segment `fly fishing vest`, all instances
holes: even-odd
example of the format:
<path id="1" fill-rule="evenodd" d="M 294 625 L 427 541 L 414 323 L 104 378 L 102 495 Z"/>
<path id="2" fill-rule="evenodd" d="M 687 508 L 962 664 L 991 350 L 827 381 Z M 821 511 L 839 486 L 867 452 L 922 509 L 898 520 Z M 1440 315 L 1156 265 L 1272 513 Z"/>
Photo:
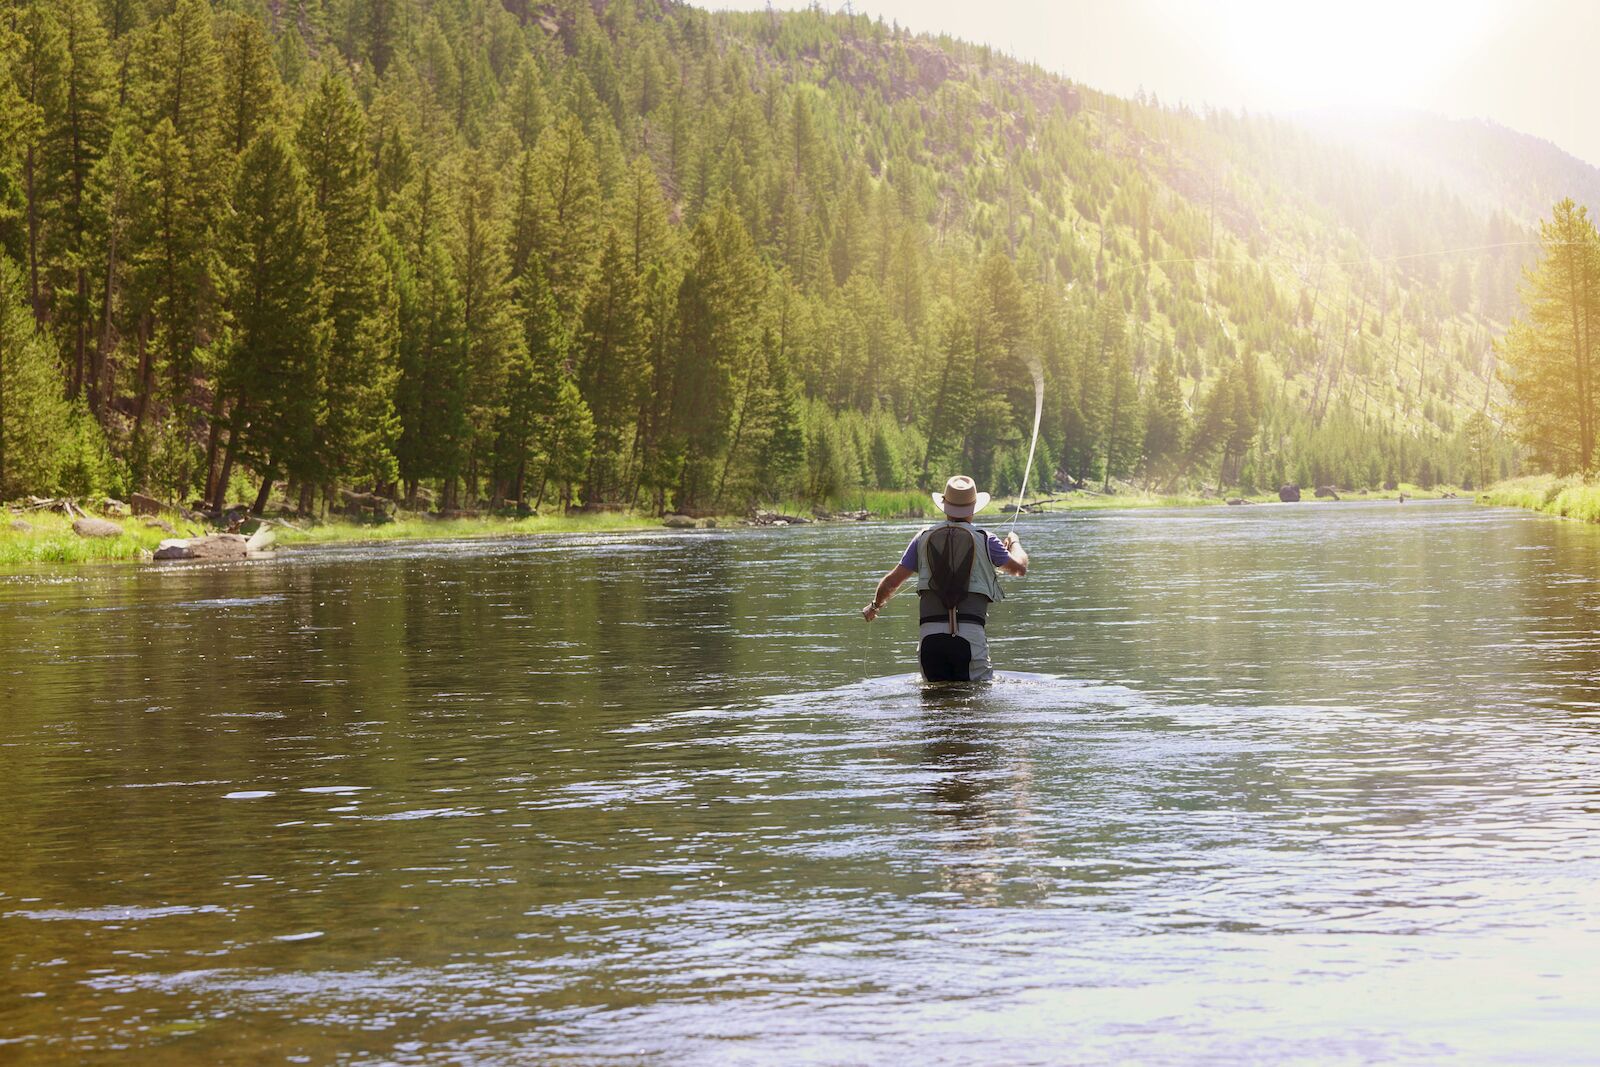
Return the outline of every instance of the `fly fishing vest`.
<path id="1" fill-rule="evenodd" d="M 917 538 L 919 613 L 921 623 L 947 621 L 950 634 L 956 634 L 960 621 L 985 626 L 987 604 L 1004 599 L 995 569 L 989 557 L 987 532 L 967 522 L 947 521 L 923 530 Z"/>

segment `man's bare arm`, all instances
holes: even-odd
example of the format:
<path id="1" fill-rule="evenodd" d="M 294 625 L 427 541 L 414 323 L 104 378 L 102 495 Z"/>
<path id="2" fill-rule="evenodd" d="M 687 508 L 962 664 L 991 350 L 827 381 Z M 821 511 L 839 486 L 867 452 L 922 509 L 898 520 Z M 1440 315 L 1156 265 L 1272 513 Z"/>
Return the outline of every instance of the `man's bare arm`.
<path id="1" fill-rule="evenodd" d="M 917 572 L 901 565 L 897 565 L 885 574 L 878 584 L 873 603 L 864 608 L 862 612 L 864 619 L 869 622 L 875 619 L 882 608 L 904 582 Z"/>
<path id="2" fill-rule="evenodd" d="M 1014 532 L 1008 532 L 1003 542 L 1010 555 L 1010 560 L 999 568 L 1004 573 L 1019 577 L 1026 575 L 1029 563 L 1029 557 Z"/>

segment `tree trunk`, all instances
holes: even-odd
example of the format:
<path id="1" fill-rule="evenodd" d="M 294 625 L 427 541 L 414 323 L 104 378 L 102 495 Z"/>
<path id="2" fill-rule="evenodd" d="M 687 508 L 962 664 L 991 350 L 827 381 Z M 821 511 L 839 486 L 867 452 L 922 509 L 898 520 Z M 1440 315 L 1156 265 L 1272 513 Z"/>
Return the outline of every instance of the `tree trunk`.
<path id="1" fill-rule="evenodd" d="M 223 401 L 221 389 L 217 389 L 214 393 L 210 417 L 210 423 L 206 456 L 205 497 L 210 500 L 215 485 L 217 452 L 220 440 Z"/>
<path id="2" fill-rule="evenodd" d="M 260 489 L 251 508 L 251 512 L 256 515 L 261 515 L 266 508 L 276 476 L 275 470 L 270 465 L 263 477 Z"/>
<path id="3" fill-rule="evenodd" d="M 35 149 L 31 144 L 25 153 L 24 178 L 27 201 L 28 252 L 29 268 L 30 302 L 37 323 L 44 323 L 43 304 L 40 294 L 38 256 L 39 230 L 38 196 L 35 178 Z"/>
<path id="4" fill-rule="evenodd" d="M 114 230 L 108 240 L 108 253 L 107 268 L 103 293 L 101 334 L 94 351 L 91 356 L 91 372 L 88 394 L 90 410 L 98 418 L 102 413 L 102 391 L 106 362 L 111 342 L 112 317 L 111 312 L 113 299 L 116 262 L 116 240 Z"/>
<path id="5" fill-rule="evenodd" d="M 69 399 L 76 400 L 81 396 L 84 388 L 86 374 L 88 322 L 86 317 L 88 285 L 87 269 L 80 266 L 76 272 L 76 296 L 77 300 L 74 347 L 74 362 L 69 392 Z"/>
<path id="6" fill-rule="evenodd" d="M 228 440 L 224 453 L 223 463 L 211 497 L 213 511 L 221 512 L 226 506 L 226 495 L 236 455 L 237 439 L 243 423 L 244 401 L 241 397 L 235 404 L 230 420 Z"/>
<path id="7" fill-rule="evenodd" d="M 142 317 L 137 331 L 138 371 L 138 392 L 135 404 L 135 432 L 139 429 L 147 413 L 153 384 L 153 361 L 149 350 L 148 337 L 148 320 Z"/>

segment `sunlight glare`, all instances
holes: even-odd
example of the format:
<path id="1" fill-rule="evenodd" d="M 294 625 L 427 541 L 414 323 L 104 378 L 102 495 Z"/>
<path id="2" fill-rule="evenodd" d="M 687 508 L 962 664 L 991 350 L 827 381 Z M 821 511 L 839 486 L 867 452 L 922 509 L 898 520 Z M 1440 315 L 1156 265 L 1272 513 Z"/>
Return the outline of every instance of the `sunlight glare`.
<path id="1" fill-rule="evenodd" d="M 1488 0 L 1352 0 L 1340 4 L 1271 0 L 1235 0 L 1206 9 L 1205 17 L 1218 20 L 1213 29 L 1227 44 L 1235 74 L 1262 106 L 1282 108 L 1321 108 L 1385 104 L 1418 99 L 1490 29 L 1493 6 Z"/>

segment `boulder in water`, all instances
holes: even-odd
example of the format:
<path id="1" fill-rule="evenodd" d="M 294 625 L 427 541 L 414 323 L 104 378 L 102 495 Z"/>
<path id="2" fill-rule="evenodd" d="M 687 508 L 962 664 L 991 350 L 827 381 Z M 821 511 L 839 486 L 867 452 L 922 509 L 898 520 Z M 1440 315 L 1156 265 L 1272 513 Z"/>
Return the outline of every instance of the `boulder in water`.
<path id="1" fill-rule="evenodd" d="M 153 559 L 160 561 L 189 559 L 193 557 L 190 551 L 188 539 L 163 539 L 153 554 Z"/>
<path id="2" fill-rule="evenodd" d="M 234 560 L 246 558 L 249 552 L 249 540 L 242 535 L 224 533 L 189 539 L 168 539 L 161 542 L 154 554 L 155 560 Z"/>
<path id="3" fill-rule="evenodd" d="M 72 529 L 78 536 L 88 538 L 110 538 L 120 536 L 123 532 L 121 527 L 115 523 L 103 519 L 86 516 L 73 520 Z"/>
<path id="4" fill-rule="evenodd" d="M 1298 484 L 1283 484 L 1278 491 L 1278 497 L 1281 502 L 1299 502 L 1301 498 L 1301 491 Z"/>

